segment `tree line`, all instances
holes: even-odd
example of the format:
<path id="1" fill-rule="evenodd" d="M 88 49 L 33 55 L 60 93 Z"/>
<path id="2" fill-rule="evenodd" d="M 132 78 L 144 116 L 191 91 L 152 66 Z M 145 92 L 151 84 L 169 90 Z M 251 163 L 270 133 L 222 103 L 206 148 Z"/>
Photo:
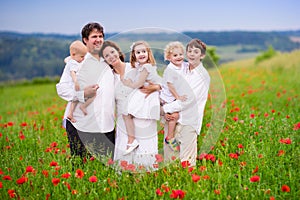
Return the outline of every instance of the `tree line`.
<path id="1" fill-rule="evenodd" d="M 0 82 L 11 80 L 30 79 L 37 77 L 47 77 L 60 76 L 64 66 L 63 58 L 69 55 L 69 44 L 76 39 L 80 39 L 80 35 L 41 34 L 25 34 L 13 32 L 0 32 Z M 253 51 L 266 50 L 271 45 L 276 51 L 291 51 L 295 49 L 300 48 L 299 43 L 292 42 L 289 38 L 289 36 L 296 36 L 300 37 L 300 30 L 298 31 L 266 32 L 251 32 L 239 31 L 217 32 L 184 32 L 181 34 L 159 33 L 152 33 L 122 34 L 122 37 L 135 41 L 140 39 L 150 41 L 166 41 L 181 40 L 183 39 L 178 37 L 201 38 L 206 44 L 217 47 L 220 46 L 232 45 L 253 44 L 259 48 L 253 49 L 244 49 L 244 51 Z M 220 59 L 216 53 L 215 48 L 209 48 L 208 53 L 216 63 Z M 164 63 L 162 52 L 154 50 L 153 52 L 158 63 Z M 108 33 L 105 38 L 112 38 L 116 37 L 117 33 Z"/>

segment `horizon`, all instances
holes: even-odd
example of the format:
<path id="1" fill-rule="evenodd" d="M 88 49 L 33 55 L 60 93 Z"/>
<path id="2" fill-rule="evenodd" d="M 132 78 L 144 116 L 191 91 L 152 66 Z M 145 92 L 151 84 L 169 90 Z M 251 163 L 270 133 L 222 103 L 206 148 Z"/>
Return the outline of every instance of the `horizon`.
<path id="1" fill-rule="evenodd" d="M 185 33 L 189 32 L 193 33 L 197 32 L 206 33 L 213 32 L 217 33 L 230 32 L 238 32 L 259 33 L 278 32 L 300 32 L 300 27 L 299 29 L 291 30 L 293 29 L 279 30 L 211 30 L 193 31 L 188 31 L 176 32 L 179 33 Z M 59 33 L 51 32 L 47 33 L 43 32 L 24 32 L 8 30 L 0 30 L 0 33 L 12 33 L 28 35 L 32 35 L 36 34 L 43 35 L 63 35 L 67 36 L 80 35 L 80 33 L 69 33 L 71 34 L 65 33 Z M 140 32 L 126 31 L 130 34 L 152 34 L 171 33 L 176 33 L 174 32 L 163 31 L 159 32 Z M 105 34 L 121 34 L 124 32 L 105 32 Z"/>

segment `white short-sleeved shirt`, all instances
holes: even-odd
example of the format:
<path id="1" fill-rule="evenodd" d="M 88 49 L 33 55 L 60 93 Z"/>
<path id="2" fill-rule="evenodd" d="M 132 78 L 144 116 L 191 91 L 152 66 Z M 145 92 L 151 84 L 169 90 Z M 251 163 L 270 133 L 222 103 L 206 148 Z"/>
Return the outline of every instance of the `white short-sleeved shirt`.
<path id="1" fill-rule="evenodd" d="M 60 79 L 60 83 L 71 83 L 69 84 L 74 85 L 71 75 L 71 71 L 73 71 L 77 73 L 77 72 L 79 69 L 81 65 L 76 60 L 72 59 L 70 59 L 66 64 L 63 71 L 62 75 Z"/>
<path id="2" fill-rule="evenodd" d="M 175 98 L 170 91 L 168 85 L 166 84 L 170 83 L 173 84 L 174 87 L 177 93 L 177 85 L 180 84 L 179 81 L 179 76 L 181 76 L 183 72 L 183 70 L 188 63 L 184 62 L 183 62 L 181 67 L 178 67 L 171 63 L 170 62 L 164 71 L 163 75 L 162 88 L 160 95 L 160 98 L 167 103 L 169 103 L 177 99 L 175 99 Z"/>

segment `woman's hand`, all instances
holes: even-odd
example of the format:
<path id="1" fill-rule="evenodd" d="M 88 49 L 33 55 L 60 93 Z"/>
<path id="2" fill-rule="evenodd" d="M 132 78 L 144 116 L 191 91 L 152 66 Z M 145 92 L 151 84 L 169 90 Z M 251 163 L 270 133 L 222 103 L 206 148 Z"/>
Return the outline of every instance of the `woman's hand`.
<path id="1" fill-rule="evenodd" d="M 162 90 L 161 89 L 161 88 L 159 84 L 154 84 L 151 82 L 150 81 L 148 86 L 142 86 L 144 87 L 140 88 L 140 91 L 146 94 L 145 98 L 146 98 L 152 93 L 156 91 Z"/>

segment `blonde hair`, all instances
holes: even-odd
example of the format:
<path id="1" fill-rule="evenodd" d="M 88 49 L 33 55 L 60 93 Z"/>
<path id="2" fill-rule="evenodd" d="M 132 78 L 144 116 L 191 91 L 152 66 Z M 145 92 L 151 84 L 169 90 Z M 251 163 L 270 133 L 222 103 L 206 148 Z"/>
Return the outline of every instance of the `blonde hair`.
<path id="1" fill-rule="evenodd" d="M 164 59 L 167 60 L 168 60 L 170 56 L 173 52 L 174 49 L 177 48 L 181 48 L 184 53 L 185 48 L 183 44 L 182 43 L 178 41 L 173 41 L 175 42 L 171 42 L 167 44 L 164 50 Z"/>
<path id="2" fill-rule="evenodd" d="M 81 53 L 85 55 L 88 51 L 87 48 L 82 41 L 77 40 L 73 42 L 72 42 L 70 46 L 70 55 L 73 56 L 71 55 L 76 55 L 77 53 Z"/>
<path id="3" fill-rule="evenodd" d="M 146 48 L 147 53 L 148 51 L 148 58 L 147 63 L 149 63 L 153 66 L 157 65 L 156 64 L 156 62 L 152 52 L 149 44 L 145 41 L 137 41 L 136 43 L 135 41 L 131 47 L 130 60 L 130 62 L 132 67 L 135 68 L 135 64 L 137 61 L 137 59 L 135 55 L 135 47 L 139 45 L 144 45 Z"/>

